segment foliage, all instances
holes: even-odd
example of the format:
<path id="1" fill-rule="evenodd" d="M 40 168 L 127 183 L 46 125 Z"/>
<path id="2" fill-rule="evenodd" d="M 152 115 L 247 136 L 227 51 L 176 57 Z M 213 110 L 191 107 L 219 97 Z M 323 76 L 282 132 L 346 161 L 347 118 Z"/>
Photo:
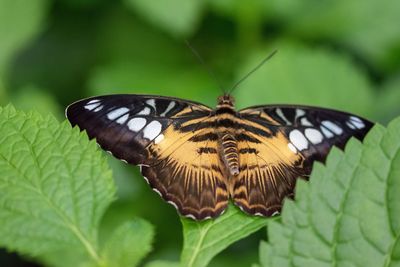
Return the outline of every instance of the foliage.
<path id="1" fill-rule="evenodd" d="M 261 104 L 266 101 L 273 103 L 292 103 L 322 106 L 340 109 L 346 109 L 357 114 L 363 114 L 368 115 L 374 93 L 366 76 L 356 65 L 344 55 L 336 54 L 326 49 L 306 48 L 300 45 L 275 44 L 279 49 L 278 54 L 274 57 L 260 70 L 252 75 L 251 79 L 245 81 L 236 94 L 238 99 L 243 99 L 239 104 L 246 106 Z M 245 63 L 236 78 L 241 77 L 260 61 L 260 58 L 265 57 L 265 52 L 256 51 Z M 245 94 L 259 94 L 260 99 L 255 102 L 251 99 L 246 99 Z M 349 87 L 354 95 L 357 95 L 357 102 L 348 96 Z M 267 80 L 267 84 L 262 82 Z"/>
<path id="2" fill-rule="evenodd" d="M 261 243 L 260 249 L 262 266 L 331 266 L 336 265 L 359 266 L 397 266 L 400 262 L 400 198 L 400 117 L 389 124 L 387 130 L 379 125 L 375 126 L 364 141 L 364 145 L 355 140 L 349 142 L 344 153 L 336 149 L 331 152 L 327 160 L 326 167 L 321 164 L 316 164 L 309 183 L 299 180 L 297 184 L 296 201 L 286 201 L 281 223 L 270 223 L 268 230 L 269 243 Z"/>
<path id="3" fill-rule="evenodd" d="M 160 28 L 170 32 L 172 34 L 178 36 L 186 36 L 192 33 L 195 29 L 200 18 L 203 1 L 199 0 L 188 0 L 183 2 L 176 0 L 163 0 L 154 2 L 143 0 L 126 0 L 127 5 L 133 9 L 135 9 L 148 20 Z M 170 10 L 179 10 L 179 16 L 178 16 Z"/>
<path id="4" fill-rule="evenodd" d="M 0 34 L 1 38 L 0 47 L 0 77 L 5 70 L 7 65 L 12 58 L 12 55 L 16 53 L 20 49 L 32 38 L 33 38 L 38 31 L 40 31 L 47 9 L 48 1 L 44 0 L 31 1 L 27 2 L 22 0 L 9 1 L 5 0 L 0 0 Z"/>
<path id="5" fill-rule="evenodd" d="M 392 63 L 392 54 L 395 49 L 400 39 L 399 30 L 393 22 L 400 10 L 400 3 L 394 0 L 386 0 L 378 2 L 373 0 L 355 0 L 350 3 L 346 0 L 332 1 L 328 1 L 308 0 L 300 3 L 300 2 L 293 0 L 282 1 L 276 0 L 271 2 L 271 9 L 280 14 L 284 18 L 287 29 L 294 34 L 303 36 L 307 38 L 324 38 L 332 40 L 337 43 L 348 47 L 367 60 L 375 63 L 377 68 L 390 68 L 395 67 Z"/>
<path id="6" fill-rule="evenodd" d="M 197 222 L 185 218 L 181 218 L 184 231 L 184 245 L 181 257 L 181 262 L 183 266 L 206 266 L 212 258 L 228 246 L 236 241 L 241 239 L 259 229 L 267 224 L 267 219 L 256 217 L 250 217 L 246 215 L 237 208 L 231 205 L 226 213 L 215 220 L 211 220 L 204 222 Z"/>
<path id="7" fill-rule="evenodd" d="M 232 206 L 216 221 L 196 222 L 179 218 L 174 208 L 160 200 L 142 179 L 137 169 L 101 154 L 94 144 L 64 121 L 63 108 L 77 99 L 94 95 L 123 92 L 168 95 L 198 101 L 214 107 L 221 86 L 226 91 L 276 48 L 279 52 L 233 91 L 239 107 L 268 103 L 286 103 L 316 105 L 349 111 L 385 124 L 400 113 L 400 29 L 397 25 L 400 4 L 393 0 L 376 1 L 314 0 L 297 1 L 291 0 L 250 0 L 245 2 L 230 0 L 147 1 L 143 0 L 58 0 L 14 1 L 0 0 L 0 104 L 4 106 L 10 102 L 18 111 L 9 106 L 0 110 L 0 243 L 8 252 L 0 251 L 0 266 L 20 266 L 22 261 L 48 266 L 134 266 L 140 264 L 147 267 L 187 265 L 198 266 L 249 266 L 260 261 L 262 266 L 284 266 L 286 260 L 291 259 L 294 266 L 324 260 L 327 266 L 332 258 L 336 264 L 364 263 L 369 257 L 347 260 L 348 254 L 376 256 L 369 264 L 380 264 L 391 243 L 393 252 L 385 263 L 396 265 L 396 247 L 390 234 L 396 234 L 396 224 L 392 224 L 394 232 L 386 231 L 391 219 L 384 212 L 395 212 L 396 197 L 382 199 L 383 189 L 400 176 L 386 168 L 396 166 L 397 157 L 389 152 L 398 147 L 399 141 L 394 133 L 399 122 L 394 122 L 386 129 L 381 126 L 375 128 L 364 145 L 352 141 L 344 154 L 336 150 L 331 154 L 326 168 L 317 164 L 310 184 L 299 183 L 296 202 L 286 202 L 282 218 L 274 220 L 249 217 Z M 351 198 L 344 201 L 341 215 L 336 217 L 338 209 L 325 208 L 324 199 L 329 197 L 333 208 L 343 199 L 343 194 Z M 196 48 L 208 67 L 202 65 L 184 44 L 186 39 Z M 366 239 L 360 235 L 354 223 L 359 221 Z M 15 260 L 11 252 L 17 252 L 23 259 Z M 373 203 L 368 202 L 367 193 L 375 197 Z M 373 177 L 381 173 L 380 184 Z M 378 208 L 390 202 L 387 210 Z M 380 158 L 386 151 L 391 158 Z M 268 223 L 268 236 L 263 230 Z M 360 212 L 368 209 L 369 216 Z"/>
<path id="8" fill-rule="evenodd" d="M 97 233 L 101 216 L 114 197 L 115 189 L 110 170 L 105 160 L 98 151 L 94 142 L 89 142 L 84 134 L 79 133 L 78 129 L 73 129 L 65 122 L 61 124 L 51 117 L 44 118 L 35 113 L 24 114 L 9 106 L 0 110 L 0 134 L 1 138 L 0 161 L 1 180 L 0 185 L 0 232 L 1 238 L 0 245 L 12 251 L 17 251 L 33 256 L 38 256 L 65 250 L 70 250 L 83 257 L 78 259 L 94 266 L 124 266 L 133 265 L 149 252 L 152 235 L 152 227 L 146 222 L 141 220 L 125 224 L 116 230 L 107 241 L 100 254 Z M 137 242 L 142 244 L 132 251 L 131 244 Z"/>

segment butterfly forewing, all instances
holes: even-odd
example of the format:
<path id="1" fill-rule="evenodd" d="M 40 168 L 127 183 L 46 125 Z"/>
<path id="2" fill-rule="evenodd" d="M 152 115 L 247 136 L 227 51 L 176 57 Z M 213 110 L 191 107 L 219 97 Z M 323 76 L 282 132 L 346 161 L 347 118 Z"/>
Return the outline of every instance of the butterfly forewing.
<path id="1" fill-rule="evenodd" d="M 173 98 L 158 97 L 152 96 L 126 95 L 114 95 L 110 96 L 100 96 L 79 101 L 69 106 L 67 109 L 66 115 L 73 126 L 78 125 L 82 130 L 86 130 L 90 138 L 95 138 L 99 145 L 104 149 L 111 152 L 115 156 L 128 162 L 134 164 L 144 164 L 149 165 L 157 163 L 157 158 L 147 152 L 146 148 L 152 143 L 158 143 L 165 137 L 163 133 L 170 125 L 178 124 L 208 116 L 210 110 L 208 107 L 195 103 Z"/>
<path id="2" fill-rule="evenodd" d="M 248 108 L 240 111 L 241 117 L 249 121 L 254 122 L 274 132 L 282 132 L 288 139 L 290 149 L 296 153 L 299 152 L 307 157 L 307 160 L 318 160 L 323 161 L 332 146 L 343 148 L 349 138 L 355 137 L 361 140 L 373 125 L 370 121 L 348 113 L 328 109 L 303 106 L 294 106 L 284 105 L 274 106 L 261 106 Z"/>
<path id="3" fill-rule="evenodd" d="M 251 214 L 269 216 L 280 210 L 284 197 L 293 195 L 295 180 L 299 177 L 307 178 L 311 171 L 312 165 L 315 160 L 324 161 L 332 146 L 343 148 L 346 142 L 352 137 L 362 139 L 373 125 L 371 122 L 347 113 L 327 109 L 299 106 L 264 106 L 247 108 L 239 112 L 244 125 L 248 125 L 247 134 L 253 138 L 239 143 L 239 150 L 247 152 L 240 155 L 240 174 L 234 178 L 232 184 L 232 196 L 236 205 Z"/>

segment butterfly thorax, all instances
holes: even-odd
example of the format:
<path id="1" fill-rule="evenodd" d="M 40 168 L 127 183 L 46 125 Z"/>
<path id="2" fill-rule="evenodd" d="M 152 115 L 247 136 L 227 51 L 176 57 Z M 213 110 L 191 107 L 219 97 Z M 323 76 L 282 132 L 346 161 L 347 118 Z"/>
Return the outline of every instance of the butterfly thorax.
<path id="1" fill-rule="evenodd" d="M 234 110 L 234 101 L 235 101 L 233 97 L 232 96 L 228 94 L 225 94 L 219 97 L 218 96 L 216 111 L 223 109 L 229 109 Z"/>
<path id="2" fill-rule="evenodd" d="M 234 108 L 234 98 L 226 93 L 218 98 L 218 103 L 215 112 L 217 127 L 219 142 L 219 153 L 226 170 L 228 171 L 230 176 L 235 176 L 239 174 L 239 158 L 237 141 L 235 138 L 234 126 L 235 122 L 235 117 L 237 117 L 237 113 Z"/>

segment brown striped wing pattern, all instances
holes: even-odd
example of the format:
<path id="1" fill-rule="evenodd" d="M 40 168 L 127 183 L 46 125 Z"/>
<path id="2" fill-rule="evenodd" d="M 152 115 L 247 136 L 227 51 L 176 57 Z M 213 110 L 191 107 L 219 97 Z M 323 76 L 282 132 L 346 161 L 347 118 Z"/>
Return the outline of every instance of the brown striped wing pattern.
<path id="1" fill-rule="evenodd" d="M 298 177 L 309 178 L 314 160 L 324 161 L 328 153 L 333 146 L 343 148 L 346 142 L 353 136 L 361 140 L 373 125 L 371 122 L 347 113 L 326 109 L 301 106 L 265 106 L 248 108 L 240 111 L 241 123 L 247 126 L 246 135 L 252 137 L 238 143 L 240 159 L 240 174 L 233 178 L 231 189 L 231 195 L 236 205 L 249 214 L 266 216 L 270 216 L 280 211 L 284 197 L 293 196 L 295 183 Z"/>
<path id="2" fill-rule="evenodd" d="M 280 211 L 283 199 L 292 196 L 294 186 L 297 178 L 307 174 L 304 171 L 304 157 L 300 154 L 294 154 L 288 147 L 288 142 L 286 138 L 282 133 L 278 132 L 276 136 L 270 137 L 265 137 L 255 134 L 247 132 L 247 135 L 251 136 L 251 141 L 244 140 L 238 143 L 240 170 L 238 175 L 233 177 L 231 183 L 232 183 L 231 194 L 234 203 L 247 213 L 254 215 L 267 216 L 271 216 Z"/>
<path id="3" fill-rule="evenodd" d="M 223 170 L 217 153 L 218 147 L 217 140 L 205 140 L 210 129 L 196 130 L 183 134 L 172 127 L 165 131 L 166 138 L 162 142 L 153 145 L 148 148 L 151 154 L 157 155 L 159 163 L 151 166 L 142 167 L 142 175 L 147 178 L 152 187 L 157 189 L 160 195 L 171 204 L 175 206 L 181 214 L 190 218 L 199 220 L 211 218 L 218 216 L 224 211 L 227 206 L 229 197 L 228 192 L 228 182 L 227 177 L 223 174 Z M 195 121 L 190 121 L 190 125 L 195 124 Z M 185 127 L 185 124 L 180 127 Z"/>

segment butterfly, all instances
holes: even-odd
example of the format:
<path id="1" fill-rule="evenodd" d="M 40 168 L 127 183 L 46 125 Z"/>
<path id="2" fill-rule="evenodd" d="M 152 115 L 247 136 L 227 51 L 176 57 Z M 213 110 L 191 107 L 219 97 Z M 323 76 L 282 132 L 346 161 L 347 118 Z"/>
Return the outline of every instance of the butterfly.
<path id="1" fill-rule="evenodd" d="M 73 126 L 78 125 L 81 130 L 85 130 L 90 138 L 95 138 L 99 145 L 119 159 L 130 164 L 139 165 L 142 175 L 155 192 L 178 210 L 181 215 L 197 220 L 215 218 L 224 212 L 230 200 L 242 210 L 250 215 L 272 216 L 280 212 L 284 197 L 293 197 L 297 177 L 309 178 L 314 161 L 324 161 L 332 146 L 343 148 L 351 136 L 362 140 L 374 123 L 349 113 L 314 107 L 286 105 L 268 105 L 251 107 L 236 111 L 233 97 L 228 94 L 220 95 L 216 108 L 212 109 L 202 104 L 176 98 L 159 96 L 126 94 L 100 96 L 84 99 L 69 105 L 65 114 Z"/>

